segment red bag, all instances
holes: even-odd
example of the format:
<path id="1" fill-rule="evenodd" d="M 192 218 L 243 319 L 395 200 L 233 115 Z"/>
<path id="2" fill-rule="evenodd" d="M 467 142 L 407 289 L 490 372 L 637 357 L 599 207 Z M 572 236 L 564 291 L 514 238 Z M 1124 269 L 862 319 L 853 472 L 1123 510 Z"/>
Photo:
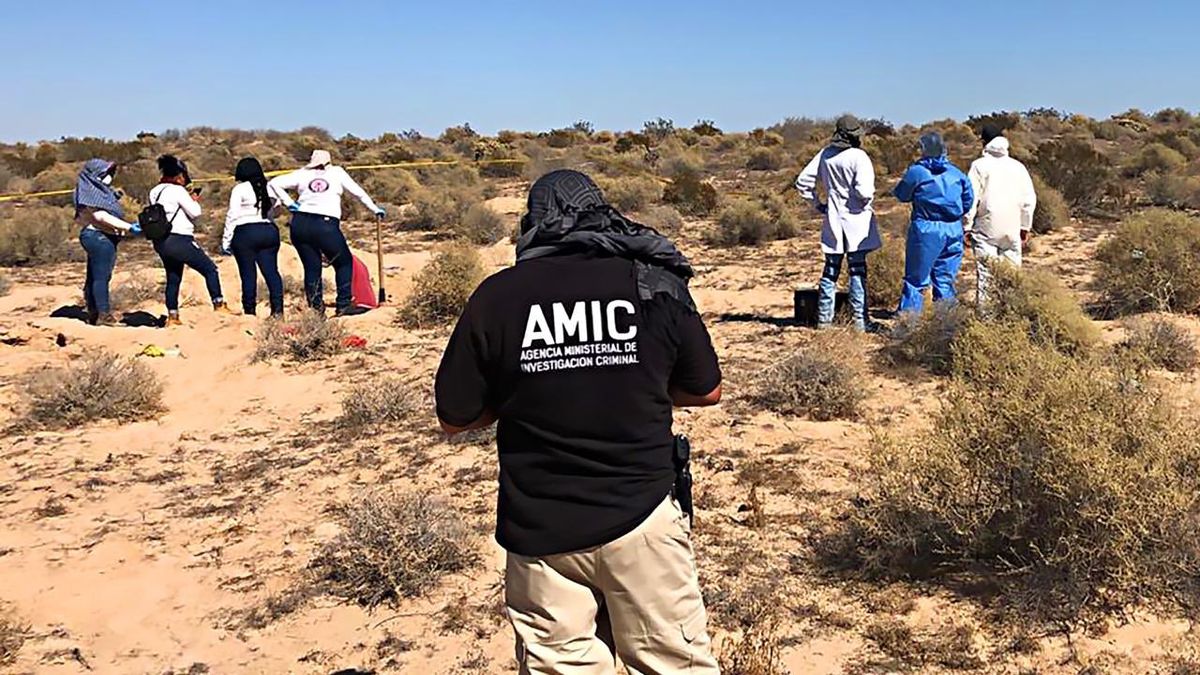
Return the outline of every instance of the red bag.
<path id="1" fill-rule="evenodd" d="M 352 304 L 357 307 L 371 309 L 378 308 L 378 301 L 376 292 L 370 276 L 369 268 L 356 256 L 352 256 L 353 261 L 352 292 Z"/>

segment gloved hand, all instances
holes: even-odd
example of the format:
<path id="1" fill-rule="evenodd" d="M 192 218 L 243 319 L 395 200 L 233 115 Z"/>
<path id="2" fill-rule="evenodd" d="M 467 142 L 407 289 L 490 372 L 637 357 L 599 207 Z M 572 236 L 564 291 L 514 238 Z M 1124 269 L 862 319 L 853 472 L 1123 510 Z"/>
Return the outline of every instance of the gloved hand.
<path id="1" fill-rule="evenodd" d="M 386 211 L 382 208 L 376 208 L 375 215 L 377 219 L 382 220 L 386 215 Z"/>
<path id="2" fill-rule="evenodd" d="M 143 232 L 140 226 L 140 224 L 135 222 L 131 226 L 128 232 L 129 232 L 130 236 L 141 236 Z"/>
<path id="3" fill-rule="evenodd" d="M 817 208 L 818 212 L 822 214 L 827 214 L 828 212 L 828 204 L 821 204 L 817 206 Z"/>
<path id="4" fill-rule="evenodd" d="M 295 213 L 299 213 L 299 204 L 295 202 L 287 206 L 288 211 Z"/>

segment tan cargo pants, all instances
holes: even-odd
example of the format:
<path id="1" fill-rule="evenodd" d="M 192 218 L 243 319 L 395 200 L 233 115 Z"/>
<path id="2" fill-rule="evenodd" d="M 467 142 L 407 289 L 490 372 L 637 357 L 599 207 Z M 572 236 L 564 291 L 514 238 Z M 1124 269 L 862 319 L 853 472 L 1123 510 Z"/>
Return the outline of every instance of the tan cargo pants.
<path id="1" fill-rule="evenodd" d="M 506 608 L 516 634 L 517 659 L 522 675 L 613 675 L 616 671 L 614 653 L 632 675 L 664 675 L 682 673 L 719 675 L 706 627 L 706 617 L 697 576 L 687 519 L 674 499 L 668 496 L 645 521 L 632 532 L 608 544 L 588 550 L 536 558 L 508 554 L 506 569 Z"/>

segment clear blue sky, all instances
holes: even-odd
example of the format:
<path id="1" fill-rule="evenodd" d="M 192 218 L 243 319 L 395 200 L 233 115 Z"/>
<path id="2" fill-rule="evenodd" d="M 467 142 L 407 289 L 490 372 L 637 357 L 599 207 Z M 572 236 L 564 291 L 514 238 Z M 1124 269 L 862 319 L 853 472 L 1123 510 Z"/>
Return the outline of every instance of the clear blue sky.
<path id="1" fill-rule="evenodd" d="M 826 2 L 702 2 L 594 0 L 483 2 L 445 0 L 434 2 L 217 0 L 213 2 L 28 0 L 2 3 L 4 75 L 0 75 L 0 141 L 28 140 L 73 135 L 131 136 L 139 131 L 196 126 L 291 129 L 310 124 L 363 136 L 413 127 L 430 134 L 464 121 L 487 133 L 500 129 L 543 130 L 587 118 L 599 128 L 629 129 L 660 115 L 685 125 L 709 117 L 725 129 L 744 130 L 796 115 L 825 116 L 851 111 L 900 123 L 1040 106 L 1104 116 L 1136 106 L 1148 111 L 1170 106 L 1200 110 L 1200 66 L 1195 51 L 1200 4 L 1193 0 L 1085 1 L 1069 0 Z"/>

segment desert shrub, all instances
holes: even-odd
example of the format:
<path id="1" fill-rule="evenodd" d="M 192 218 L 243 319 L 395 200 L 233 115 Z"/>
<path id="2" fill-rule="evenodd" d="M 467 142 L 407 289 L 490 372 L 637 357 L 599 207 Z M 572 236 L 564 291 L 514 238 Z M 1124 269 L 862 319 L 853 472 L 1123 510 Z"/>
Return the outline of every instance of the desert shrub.
<path id="1" fill-rule="evenodd" d="M 439 500 L 426 495 L 383 492 L 367 496 L 359 502 L 346 506 L 340 517 L 341 533 L 321 549 L 310 566 L 324 588 L 332 594 L 372 607 L 393 599 L 421 596 L 433 589 L 444 575 L 468 569 L 479 558 L 471 542 L 470 532 L 461 515 Z"/>
<path id="2" fill-rule="evenodd" d="M 642 133 L 648 138 L 660 143 L 664 141 L 675 133 L 675 127 L 672 120 L 660 117 L 656 119 L 648 121 L 644 123 Z"/>
<path id="3" fill-rule="evenodd" d="M 1105 155 L 1094 148 L 1088 140 L 1074 137 L 1045 141 L 1037 147 L 1035 168 L 1050 186 L 1060 191 L 1069 204 L 1076 208 L 1084 208 L 1096 205 L 1105 194 L 1112 179 L 1111 163 Z"/>
<path id="4" fill-rule="evenodd" d="M 624 211 L 637 211 L 645 208 L 659 201 L 662 197 L 663 189 L 658 180 L 650 176 L 632 176 L 617 178 L 603 182 L 602 187 L 603 194 L 608 202 L 619 210 Z"/>
<path id="5" fill-rule="evenodd" d="M 65 428 L 103 419 L 130 421 L 155 417 L 162 409 L 162 386 L 153 372 L 145 364 L 105 351 L 91 351 L 75 362 L 62 367 L 40 370 L 31 377 L 27 386 L 29 404 L 28 421 L 37 426 L 53 428 Z"/>
<path id="6" fill-rule="evenodd" d="M 696 134 L 703 137 L 720 136 L 723 134 L 722 130 L 716 126 L 712 120 L 700 120 L 690 129 Z"/>
<path id="7" fill-rule="evenodd" d="M 339 322 L 326 319 L 322 313 L 305 309 L 291 319 L 271 318 L 265 319 L 257 336 L 255 360 L 264 360 L 281 357 L 300 362 L 320 360 L 337 354 L 345 349 L 345 334 Z"/>
<path id="8" fill-rule="evenodd" d="M 1088 351 L 1098 342 L 1099 335 L 1094 323 L 1085 314 L 1076 300 L 1052 275 L 1044 271 L 1019 268 L 1000 260 L 989 261 L 992 276 L 983 311 L 988 317 L 998 321 L 1019 323 L 1026 327 L 1033 340 L 1068 354 L 1080 354 Z"/>
<path id="9" fill-rule="evenodd" d="M 58 160 L 57 152 L 52 144 L 42 143 L 33 151 L 26 144 L 18 144 L 13 149 L 4 151 L 0 157 L 11 171 L 22 177 L 33 178 L 43 171 L 53 166 Z"/>
<path id="10" fill-rule="evenodd" d="M 392 375 L 353 385 L 342 398 L 342 412 L 335 422 L 337 426 L 348 433 L 356 435 L 385 424 L 397 424 L 405 421 L 415 412 L 417 402 L 409 386 L 402 380 Z"/>
<path id="11" fill-rule="evenodd" d="M 160 297 L 163 291 L 159 281 L 151 273 L 139 272 L 130 275 L 112 288 L 110 295 L 110 301 L 115 308 L 122 310 L 131 309 L 156 298 Z"/>
<path id="12" fill-rule="evenodd" d="M 846 330 L 837 330 L 837 338 L 825 337 L 803 347 L 791 356 L 762 370 L 757 376 L 749 396 L 755 404 L 785 415 L 807 416 L 816 421 L 857 418 L 866 395 L 862 374 L 858 365 L 857 350 L 848 350 L 846 343 L 853 343 Z"/>
<path id="13" fill-rule="evenodd" d="M 657 205 L 633 213 L 629 216 L 634 220 L 648 226 L 669 237 L 673 237 L 679 234 L 683 227 L 683 219 L 677 210 L 672 207 L 663 205 Z"/>
<path id="14" fill-rule="evenodd" d="M 1200 313 L 1200 219 L 1181 213 L 1155 209 L 1128 219 L 1121 223 L 1111 237 L 1101 244 L 1096 255 L 1100 265 L 1096 283 L 1106 303 L 1113 312 L 1124 313 L 1155 310 L 1188 313 Z"/>
<path id="15" fill-rule="evenodd" d="M 918 144 L 916 139 L 909 135 L 901 134 L 896 136 L 884 137 L 870 137 L 866 147 L 868 151 L 877 158 L 884 173 L 895 176 L 902 175 L 913 162 L 919 158 Z"/>
<path id="16" fill-rule="evenodd" d="M 902 231 L 898 233 L 881 232 L 882 247 L 868 256 L 868 270 L 867 297 L 869 305 L 891 309 L 895 309 L 902 293 L 905 268 L 906 244 L 905 235 Z"/>
<path id="17" fill-rule="evenodd" d="M 1058 190 L 1050 186 L 1037 174 L 1031 174 L 1037 197 L 1037 203 L 1034 215 L 1032 229 L 1036 234 L 1045 234 L 1057 230 L 1070 223 L 1070 213 L 1066 201 Z"/>
<path id="18" fill-rule="evenodd" d="M 486 204 L 480 203 L 470 207 L 453 228 L 456 235 L 468 242 L 478 245 L 490 245 L 499 241 L 509 232 L 504 217 Z"/>
<path id="19" fill-rule="evenodd" d="M 1185 372 L 1195 368 L 1200 359 L 1200 355 L 1195 338 L 1179 323 L 1163 318 L 1136 321 L 1131 327 L 1129 333 L 1122 346 L 1147 363 L 1174 372 Z"/>
<path id="20" fill-rule="evenodd" d="M 481 199 L 481 192 L 472 187 L 460 188 L 421 188 L 413 192 L 411 199 L 412 207 L 401 218 L 401 224 L 404 228 L 450 233 L 454 232 L 471 207 Z"/>
<path id="21" fill-rule="evenodd" d="M 719 670 L 726 675 L 785 675 L 789 672 L 784 665 L 782 659 L 783 645 L 779 635 L 779 621 L 776 616 L 764 617 L 758 622 L 744 629 L 740 635 L 728 638 L 724 641 L 718 655 Z"/>
<path id="22" fill-rule="evenodd" d="M 1146 197 L 1150 204 L 1157 206 L 1176 208 L 1191 208 L 1200 207 L 1200 179 L 1185 175 L 1152 171 L 1144 175 L 1144 181 Z"/>
<path id="23" fill-rule="evenodd" d="M 783 155 L 779 150 L 771 148 L 760 147 L 753 150 L 746 162 L 746 168 L 755 171 L 774 171 L 780 169 L 783 164 Z"/>
<path id="24" fill-rule="evenodd" d="M 674 139 L 657 149 L 659 155 L 658 170 L 661 175 L 670 178 L 686 174 L 702 174 L 705 167 L 704 158 L 696 151 L 683 145 L 679 140 Z"/>
<path id="25" fill-rule="evenodd" d="M 8 276 L 2 272 L 0 272 L 0 297 L 6 296 L 11 292 L 13 284 Z"/>
<path id="26" fill-rule="evenodd" d="M 1161 143 L 1152 143 L 1145 146 L 1128 168 L 1135 175 L 1140 175 L 1149 171 L 1157 171 L 1169 173 L 1177 173 L 1186 167 L 1188 160 L 1182 153 Z"/>
<path id="27" fill-rule="evenodd" d="M 26 205 L 0 211 L 0 266 L 18 266 L 48 264 L 72 259 L 82 255 L 82 250 L 77 243 L 72 244 L 71 240 L 77 231 L 72 209 L 39 205 Z"/>
<path id="28" fill-rule="evenodd" d="M 1200 496 L 1200 442 L 1156 388 L 1092 359 L 1075 359 L 1032 341 L 1020 324 L 972 322 L 959 339 L 962 357 L 955 362 L 956 375 L 927 431 L 903 438 L 880 436 L 871 443 L 864 495 L 850 515 L 842 555 L 868 573 L 924 577 L 983 564 L 998 572 L 991 577 L 1013 607 L 1037 618 L 1068 622 L 1090 613 L 1143 602 L 1166 601 L 1200 593 L 1200 521 L 1196 517 Z"/>
<path id="29" fill-rule="evenodd" d="M 702 178 L 698 172 L 684 172 L 671 179 L 664 191 L 663 198 L 665 202 L 676 206 L 682 214 L 700 217 L 710 215 L 718 206 L 718 196 L 716 190 L 711 184 L 704 182 Z"/>
<path id="30" fill-rule="evenodd" d="M 706 241 L 712 246 L 757 245 L 773 239 L 776 231 L 776 225 L 768 211 L 757 201 L 743 198 L 739 198 L 731 202 L 720 211 L 715 224 L 706 234 Z"/>
<path id="31" fill-rule="evenodd" d="M 19 652 L 28 638 L 30 633 L 28 625 L 18 619 L 12 611 L 5 608 L 0 608 L 0 666 L 8 666 L 14 663 Z"/>
<path id="32" fill-rule="evenodd" d="M 929 304 L 922 313 L 906 312 L 899 317 L 889 336 L 889 341 L 882 353 L 892 364 L 917 365 L 939 375 L 949 375 L 953 368 L 954 342 L 972 318 L 971 310 L 959 303 L 950 301 Z"/>
<path id="33" fill-rule="evenodd" d="M 965 123 L 975 134 L 980 134 L 985 126 L 992 125 L 998 127 L 1002 132 L 1006 132 L 1017 127 L 1021 121 L 1021 116 L 1019 113 L 1007 111 L 1002 111 L 970 116 Z"/>
<path id="34" fill-rule="evenodd" d="M 455 319 L 461 314 L 471 294 L 484 277 L 483 263 L 475 249 L 466 244 L 456 244 L 442 249 L 420 270 L 414 279 L 412 291 L 397 315 L 397 320 L 404 327 L 417 328 L 446 323 Z"/>

